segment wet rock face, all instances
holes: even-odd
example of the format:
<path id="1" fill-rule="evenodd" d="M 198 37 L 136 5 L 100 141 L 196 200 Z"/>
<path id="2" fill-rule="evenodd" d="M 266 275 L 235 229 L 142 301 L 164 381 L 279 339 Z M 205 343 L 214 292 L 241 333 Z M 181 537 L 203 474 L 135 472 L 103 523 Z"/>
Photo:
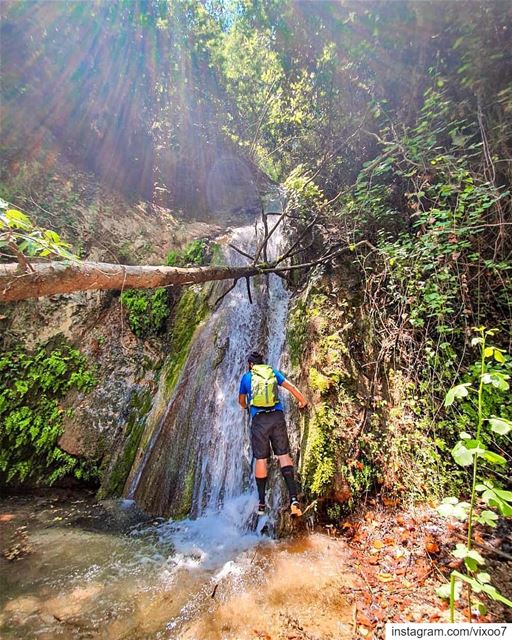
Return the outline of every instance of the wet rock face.
<path id="1" fill-rule="evenodd" d="M 145 417 L 151 405 L 151 399 L 156 390 L 158 373 L 162 360 L 163 345 L 161 339 L 141 340 L 133 335 L 123 320 L 121 306 L 116 302 L 104 315 L 91 332 L 86 335 L 83 350 L 97 365 L 98 385 L 88 394 L 77 393 L 66 398 L 66 406 L 73 407 L 73 415 L 65 420 L 63 432 L 59 444 L 65 451 L 89 459 L 101 461 L 101 496 L 121 495 L 140 438 Z"/>

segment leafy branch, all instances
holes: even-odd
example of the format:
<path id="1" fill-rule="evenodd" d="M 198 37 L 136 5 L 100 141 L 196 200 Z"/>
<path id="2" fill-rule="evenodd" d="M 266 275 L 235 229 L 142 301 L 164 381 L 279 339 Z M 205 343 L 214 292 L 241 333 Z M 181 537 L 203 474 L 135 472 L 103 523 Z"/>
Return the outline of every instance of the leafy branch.
<path id="1" fill-rule="evenodd" d="M 54 231 L 41 228 L 35 225 L 27 215 L 15 208 L 10 208 L 7 202 L 0 200 L 0 251 L 6 250 L 10 253 L 2 255 L 14 255 L 23 272 L 35 271 L 29 259 L 33 257 L 42 258 L 59 258 L 73 261 L 77 261 L 78 257 L 70 251 L 71 245 L 60 238 L 59 234 Z"/>

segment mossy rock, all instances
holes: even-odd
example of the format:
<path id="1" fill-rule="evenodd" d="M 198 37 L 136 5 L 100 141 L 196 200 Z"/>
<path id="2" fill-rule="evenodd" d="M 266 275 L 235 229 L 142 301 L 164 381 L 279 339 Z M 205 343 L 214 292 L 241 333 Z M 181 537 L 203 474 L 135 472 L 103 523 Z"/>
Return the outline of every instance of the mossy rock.
<path id="1" fill-rule="evenodd" d="M 151 407 L 152 401 L 150 391 L 135 391 L 132 395 L 130 402 L 129 413 L 125 431 L 125 439 L 123 447 L 113 466 L 111 471 L 107 474 L 102 486 L 97 494 L 100 499 L 112 496 L 119 496 L 123 494 L 124 487 L 132 466 L 144 431 L 147 415 Z"/>
<path id="2" fill-rule="evenodd" d="M 175 388 L 188 355 L 194 333 L 199 325 L 206 317 L 209 311 L 207 301 L 207 295 L 203 289 L 197 291 L 190 287 L 183 292 L 174 310 L 169 345 L 169 355 L 164 367 L 164 372 L 167 389 L 169 393 Z"/>

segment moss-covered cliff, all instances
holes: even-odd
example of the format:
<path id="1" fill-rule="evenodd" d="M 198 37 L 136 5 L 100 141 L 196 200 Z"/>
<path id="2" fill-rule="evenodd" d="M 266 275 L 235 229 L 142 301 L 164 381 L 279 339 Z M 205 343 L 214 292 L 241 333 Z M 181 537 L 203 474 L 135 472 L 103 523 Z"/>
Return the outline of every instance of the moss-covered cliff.
<path id="1" fill-rule="evenodd" d="M 295 420 L 300 432 L 299 469 L 303 487 L 309 499 L 318 499 L 322 516 L 335 520 L 376 491 L 381 491 L 385 499 L 417 499 L 440 495 L 449 481 L 443 471 L 444 463 L 434 440 L 427 427 L 430 416 L 419 410 L 417 386 L 395 368 L 391 359 L 379 359 L 382 338 L 375 331 L 365 305 L 357 268 L 346 263 L 327 273 L 318 273 L 293 300 L 288 327 L 288 348 L 292 369 L 291 375 L 308 394 L 311 401 L 307 412 L 301 416 L 295 411 Z"/>

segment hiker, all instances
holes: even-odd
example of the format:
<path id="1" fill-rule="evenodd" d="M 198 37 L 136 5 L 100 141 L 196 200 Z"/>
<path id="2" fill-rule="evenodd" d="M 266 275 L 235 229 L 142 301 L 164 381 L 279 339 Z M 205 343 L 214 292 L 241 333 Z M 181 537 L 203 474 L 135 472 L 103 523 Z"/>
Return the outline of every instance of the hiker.
<path id="1" fill-rule="evenodd" d="M 259 498 L 258 515 L 265 515 L 265 492 L 267 477 L 267 461 L 270 456 L 270 442 L 274 453 L 278 458 L 282 474 L 289 492 L 291 514 L 295 516 L 303 515 L 297 498 L 297 487 L 294 477 L 294 468 L 290 453 L 283 405 L 279 399 L 277 387 L 281 386 L 288 391 L 297 399 L 300 410 L 307 406 L 307 401 L 300 391 L 286 379 L 283 373 L 264 363 L 262 355 L 255 350 L 248 355 L 249 371 L 244 374 L 241 380 L 239 395 L 239 403 L 243 409 L 249 409 L 251 417 L 251 442 L 255 464 L 255 475 Z"/>

